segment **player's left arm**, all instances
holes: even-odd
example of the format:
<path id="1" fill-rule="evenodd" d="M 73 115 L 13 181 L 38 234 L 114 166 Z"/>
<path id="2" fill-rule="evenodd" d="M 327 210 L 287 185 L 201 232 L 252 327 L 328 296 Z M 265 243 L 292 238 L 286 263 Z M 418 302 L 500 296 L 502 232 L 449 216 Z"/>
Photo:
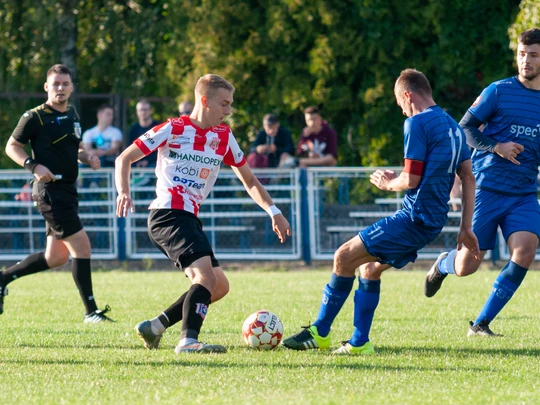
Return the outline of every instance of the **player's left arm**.
<path id="1" fill-rule="evenodd" d="M 251 198 L 264 210 L 271 216 L 273 229 L 278 236 L 281 242 L 285 242 L 287 236 L 291 235 L 290 225 L 286 218 L 282 214 L 280 210 L 275 206 L 269 194 L 259 181 L 253 174 L 247 163 L 240 166 L 231 166 L 237 177 L 240 179 Z"/>
<path id="2" fill-rule="evenodd" d="M 472 163 L 470 159 L 462 161 L 458 167 L 456 172 L 462 183 L 462 215 L 461 219 L 460 230 L 457 236 L 457 249 L 460 250 L 463 245 L 477 257 L 479 253 L 479 247 L 477 239 L 472 229 L 472 218 L 474 210 L 475 200 L 475 178 L 472 169 Z"/>
<path id="3" fill-rule="evenodd" d="M 401 172 L 399 176 L 392 170 L 376 170 L 370 177 L 370 182 L 380 189 L 387 191 L 405 191 L 411 189 L 417 188 L 420 183 L 422 176 L 424 162 L 410 159 L 405 159 L 405 163 L 403 171 Z"/>

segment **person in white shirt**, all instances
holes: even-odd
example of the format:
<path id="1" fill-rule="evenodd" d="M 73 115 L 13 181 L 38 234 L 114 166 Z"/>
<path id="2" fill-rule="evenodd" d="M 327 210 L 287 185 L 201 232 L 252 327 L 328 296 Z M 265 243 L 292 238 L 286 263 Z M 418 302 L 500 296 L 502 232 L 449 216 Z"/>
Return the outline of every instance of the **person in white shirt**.
<path id="1" fill-rule="evenodd" d="M 117 216 L 124 217 L 135 210 L 130 194 L 129 182 L 131 165 L 157 149 L 156 182 L 156 199 L 151 203 L 148 224 L 150 240 L 179 267 L 183 270 L 192 283 L 191 288 L 166 310 L 154 319 L 141 322 L 134 328 L 148 350 L 157 348 L 163 333 L 168 327 L 182 321 L 181 338 L 175 353 L 209 352 L 222 353 L 227 350 L 223 345 L 201 343 L 198 337 L 209 306 L 225 296 L 229 290 L 229 283 L 215 256 L 198 218 L 199 208 L 211 191 L 218 175 L 221 163 L 231 166 L 253 200 L 271 216 L 273 229 L 283 243 L 290 234 L 290 225 L 262 185 L 253 174 L 230 128 L 221 121 L 231 113 L 234 86 L 218 75 L 208 74 L 199 79 L 195 88 L 195 106 L 190 115 L 173 118 L 143 134 L 116 159 L 115 180 L 117 191 Z"/>
<path id="2" fill-rule="evenodd" d="M 123 137 L 122 132 L 117 128 L 112 125 L 114 114 L 113 108 L 106 104 L 99 107 L 97 114 L 97 118 L 98 122 L 96 126 L 84 132 L 82 140 L 84 150 L 87 152 L 99 157 L 101 162 L 101 167 L 114 167 L 114 161 L 118 154 L 121 148 Z"/>

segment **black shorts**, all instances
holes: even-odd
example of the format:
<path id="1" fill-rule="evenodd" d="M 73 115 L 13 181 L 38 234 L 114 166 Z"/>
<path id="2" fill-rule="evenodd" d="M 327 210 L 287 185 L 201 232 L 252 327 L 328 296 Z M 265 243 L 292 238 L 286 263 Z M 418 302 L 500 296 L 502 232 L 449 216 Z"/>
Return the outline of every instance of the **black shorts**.
<path id="1" fill-rule="evenodd" d="M 148 231 L 150 239 L 158 249 L 162 251 L 169 259 L 173 261 L 178 268 L 185 268 L 190 266 L 193 262 L 202 257 L 210 256 L 213 267 L 219 267 L 219 263 L 215 257 L 208 239 L 203 231 L 201 221 L 193 214 L 183 210 L 163 209 L 152 209 L 148 218 Z"/>
<path id="2" fill-rule="evenodd" d="M 48 183 L 40 183 L 35 180 L 33 184 L 32 197 L 35 205 L 46 221 L 46 232 L 47 236 L 52 235 L 57 239 L 63 239 L 72 235 L 84 228 L 78 215 L 78 196 L 75 184 L 54 182 Z"/>

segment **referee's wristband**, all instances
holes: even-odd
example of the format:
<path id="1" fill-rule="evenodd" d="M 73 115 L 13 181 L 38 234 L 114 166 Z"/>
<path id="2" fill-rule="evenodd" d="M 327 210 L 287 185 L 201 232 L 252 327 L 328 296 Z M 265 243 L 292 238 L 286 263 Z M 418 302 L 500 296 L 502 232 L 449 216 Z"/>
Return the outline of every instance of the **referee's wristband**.
<path id="1" fill-rule="evenodd" d="M 281 212 L 274 204 L 266 209 L 266 211 L 270 217 L 273 217 L 279 214 L 281 214 Z"/>
<path id="2" fill-rule="evenodd" d="M 33 174 L 36 166 L 38 165 L 38 162 L 33 159 L 34 158 L 28 157 L 24 162 L 23 166 Z"/>

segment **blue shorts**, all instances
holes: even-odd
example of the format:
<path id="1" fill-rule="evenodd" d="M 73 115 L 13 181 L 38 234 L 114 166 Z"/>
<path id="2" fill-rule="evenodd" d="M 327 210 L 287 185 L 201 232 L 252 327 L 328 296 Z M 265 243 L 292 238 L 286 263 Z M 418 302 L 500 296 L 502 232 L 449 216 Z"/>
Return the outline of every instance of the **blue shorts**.
<path id="1" fill-rule="evenodd" d="M 517 196 L 505 195 L 486 190 L 476 189 L 476 196 L 475 207 L 473 217 L 473 231 L 477 237 L 479 244 L 480 250 L 489 250 L 494 249 L 497 232 L 497 228 L 500 227 L 504 238 L 507 241 L 510 235 L 515 232 L 522 231 L 527 231 L 537 235 L 540 239 L 540 206 L 536 194 Z"/>
<path id="2" fill-rule="evenodd" d="M 442 228 L 426 228 L 413 223 L 408 213 L 402 210 L 398 210 L 393 216 L 382 219 L 359 233 L 366 249 L 371 256 L 377 257 L 379 262 L 383 264 L 388 264 L 396 268 L 401 268 L 410 262 L 414 262 L 417 257 L 417 252 L 435 239 L 440 233 Z"/>

